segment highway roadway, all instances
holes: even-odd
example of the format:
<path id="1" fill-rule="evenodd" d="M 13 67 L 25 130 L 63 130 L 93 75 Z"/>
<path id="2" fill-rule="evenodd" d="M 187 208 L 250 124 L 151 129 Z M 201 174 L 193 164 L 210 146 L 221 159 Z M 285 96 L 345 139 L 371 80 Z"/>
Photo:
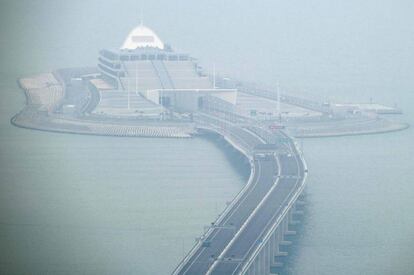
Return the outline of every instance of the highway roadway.
<path id="1" fill-rule="evenodd" d="M 271 227 L 280 216 L 286 205 L 290 200 L 303 176 L 303 168 L 302 163 L 291 143 L 283 144 L 283 154 L 275 150 L 263 149 L 266 140 L 248 127 L 232 126 L 226 128 L 226 136 L 241 147 L 248 151 L 251 157 L 252 175 L 247 185 L 229 206 L 227 210 L 216 222 L 211 224 L 210 229 L 172 274 L 237 274 L 243 265 Z"/>
<path id="2" fill-rule="evenodd" d="M 216 262 L 209 269 L 209 274 L 237 274 L 239 273 L 243 263 L 245 263 L 249 256 L 254 250 L 254 248 L 262 242 L 265 235 L 268 231 L 281 215 L 286 206 L 301 183 L 302 175 L 301 176 L 300 165 L 297 156 L 293 155 L 284 155 L 280 156 L 281 170 L 280 175 L 268 192 L 263 198 L 262 203 L 252 215 L 250 220 L 234 239 L 229 243 Z"/>

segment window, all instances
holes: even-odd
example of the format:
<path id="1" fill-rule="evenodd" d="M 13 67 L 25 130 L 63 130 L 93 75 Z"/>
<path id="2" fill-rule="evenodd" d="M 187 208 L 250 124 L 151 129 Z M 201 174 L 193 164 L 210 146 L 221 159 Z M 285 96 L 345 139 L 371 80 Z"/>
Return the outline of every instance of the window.
<path id="1" fill-rule="evenodd" d="M 153 43 L 154 41 L 154 37 L 152 36 L 133 36 L 132 39 L 133 42 L 140 43 Z"/>

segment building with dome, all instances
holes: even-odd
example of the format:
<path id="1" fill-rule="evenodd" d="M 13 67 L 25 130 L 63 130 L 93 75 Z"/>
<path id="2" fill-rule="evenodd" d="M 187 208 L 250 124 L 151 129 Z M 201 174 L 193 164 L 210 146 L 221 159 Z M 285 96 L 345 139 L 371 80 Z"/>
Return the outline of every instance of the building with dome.
<path id="1" fill-rule="evenodd" d="M 98 67 L 103 79 L 111 88 L 100 92 L 101 101 L 110 98 L 119 100 L 112 100 L 113 103 L 119 103 L 121 98 L 126 98 L 128 102 L 123 106 L 142 114 L 142 110 L 137 110 L 138 106 L 134 106 L 134 101 L 141 97 L 161 107 L 172 108 L 179 111 L 195 111 L 203 106 L 208 101 L 219 101 L 220 106 L 230 106 L 236 104 L 236 91 L 227 89 L 217 89 L 210 77 L 206 75 L 195 59 L 186 54 L 173 51 L 171 47 L 163 42 L 155 32 L 141 23 L 129 33 L 119 49 L 104 49 L 99 52 Z"/>
<path id="2" fill-rule="evenodd" d="M 134 50 L 138 48 L 143 48 L 147 47 L 152 48 L 157 48 L 163 50 L 164 48 L 164 44 L 156 34 L 150 29 L 142 24 L 133 29 L 125 40 L 121 48 L 121 49 L 126 50 Z"/>

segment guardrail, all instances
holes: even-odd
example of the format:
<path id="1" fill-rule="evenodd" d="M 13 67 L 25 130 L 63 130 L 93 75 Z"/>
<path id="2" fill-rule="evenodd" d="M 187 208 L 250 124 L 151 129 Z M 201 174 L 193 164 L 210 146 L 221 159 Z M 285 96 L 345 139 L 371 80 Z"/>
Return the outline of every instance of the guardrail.
<path id="1" fill-rule="evenodd" d="M 241 127 L 228 121 L 223 118 L 219 118 L 208 115 L 203 115 L 197 118 L 202 123 L 197 128 L 217 133 L 222 136 L 230 144 L 248 158 L 251 165 L 251 172 L 248 182 L 219 216 L 214 224 L 219 224 L 243 195 L 250 186 L 256 171 L 253 161 L 253 154 L 254 148 L 249 148 L 248 144 L 244 144 L 242 138 L 237 136 L 237 131 L 233 133 L 236 129 L 241 129 Z M 283 132 L 280 134 L 287 140 L 293 154 L 298 157 L 301 164 L 298 164 L 300 173 L 304 174 L 298 189 L 294 194 L 290 193 L 288 197 L 292 196 L 283 210 L 281 214 L 266 234 L 262 241 L 252 252 L 247 260 L 243 260 L 242 273 L 248 270 L 248 269 L 274 232 L 293 205 L 297 198 L 303 190 L 306 180 L 306 173 L 307 169 L 301 153 L 293 139 Z M 174 270 L 172 274 L 178 274 L 182 269 L 191 259 L 202 245 L 202 241 L 208 238 L 214 232 L 214 227 L 210 227 L 201 237 L 182 261 L 178 265 Z M 273 141 L 273 139 L 269 139 L 267 134 L 272 134 L 266 129 L 262 129 L 265 134 L 265 138 L 261 137 L 262 132 L 256 129 L 247 127 L 248 133 L 253 134 L 263 143 Z M 254 215 L 266 199 L 265 196 L 260 202 L 253 213 L 250 214 L 249 218 Z M 236 234 L 236 236 L 241 232 L 243 227 L 249 222 L 248 218 L 243 224 Z M 216 261 L 209 267 L 209 272 L 213 271 Z M 235 236 L 230 243 L 236 240 Z M 222 255 L 225 249 L 219 254 Z M 227 243 L 226 247 L 230 246 Z M 272 191 L 273 189 L 266 194 Z"/>
<path id="2" fill-rule="evenodd" d="M 302 171 L 304 175 L 301 181 L 301 183 L 298 189 L 290 200 L 286 207 L 284 208 L 282 213 L 277 219 L 265 236 L 262 241 L 255 250 L 254 250 L 249 258 L 243 266 L 241 270 L 240 274 L 245 274 L 253 263 L 258 255 L 267 244 L 271 237 L 275 232 L 278 227 L 294 204 L 299 196 L 303 191 L 306 184 L 307 172 L 307 166 L 302 153 L 298 148 L 294 141 L 289 137 L 285 134 L 284 134 L 290 141 L 291 145 L 295 152 L 295 155 L 299 156 L 301 162 L 303 166 L 303 171 Z"/>
<path id="3" fill-rule="evenodd" d="M 231 140 L 231 138 L 227 136 L 225 132 L 216 127 L 212 127 L 207 125 L 202 126 L 200 125 L 196 128 L 203 129 L 209 131 L 214 132 L 220 135 L 230 144 L 237 150 L 247 157 L 251 166 L 251 170 L 249 178 L 247 183 L 242 189 L 232 200 L 228 206 L 224 209 L 222 213 L 219 214 L 218 219 L 214 222 L 217 224 L 221 222 L 227 214 L 233 207 L 242 196 L 244 193 L 250 186 L 256 172 L 255 167 L 253 163 L 253 158 L 251 154 L 240 146 L 235 142 Z M 202 240 L 207 239 L 215 229 L 210 227 L 207 232 L 205 232 L 197 243 L 192 247 L 190 251 L 182 261 L 177 266 L 172 273 L 174 275 L 179 273 L 181 269 L 202 245 Z"/>

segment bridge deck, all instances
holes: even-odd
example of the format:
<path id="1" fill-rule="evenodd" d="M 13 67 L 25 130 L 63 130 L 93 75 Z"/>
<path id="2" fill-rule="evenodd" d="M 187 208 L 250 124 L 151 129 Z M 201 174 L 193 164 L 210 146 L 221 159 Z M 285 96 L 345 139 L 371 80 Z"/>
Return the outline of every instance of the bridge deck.
<path id="1" fill-rule="evenodd" d="M 213 224 L 211 228 L 195 249 L 194 248 L 180 266 L 172 274 L 235 274 L 239 272 L 243 265 L 271 227 L 283 213 L 283 211 L 297 189 L 303 175 L 303 166 L 291 143 L 283 145 L 283 151 L 288 153 L 278 154 L 275 148 L 267 151 L 254 149 L 259 145 L 268 143 L 264 138 L 247 127 L 233 126 L 228 126 L 224 129 L 216 130 L 221 134 L 243 149 L 252 161 L 252 169 L 253 173 L 248 184 L 221 218 Z"/>

